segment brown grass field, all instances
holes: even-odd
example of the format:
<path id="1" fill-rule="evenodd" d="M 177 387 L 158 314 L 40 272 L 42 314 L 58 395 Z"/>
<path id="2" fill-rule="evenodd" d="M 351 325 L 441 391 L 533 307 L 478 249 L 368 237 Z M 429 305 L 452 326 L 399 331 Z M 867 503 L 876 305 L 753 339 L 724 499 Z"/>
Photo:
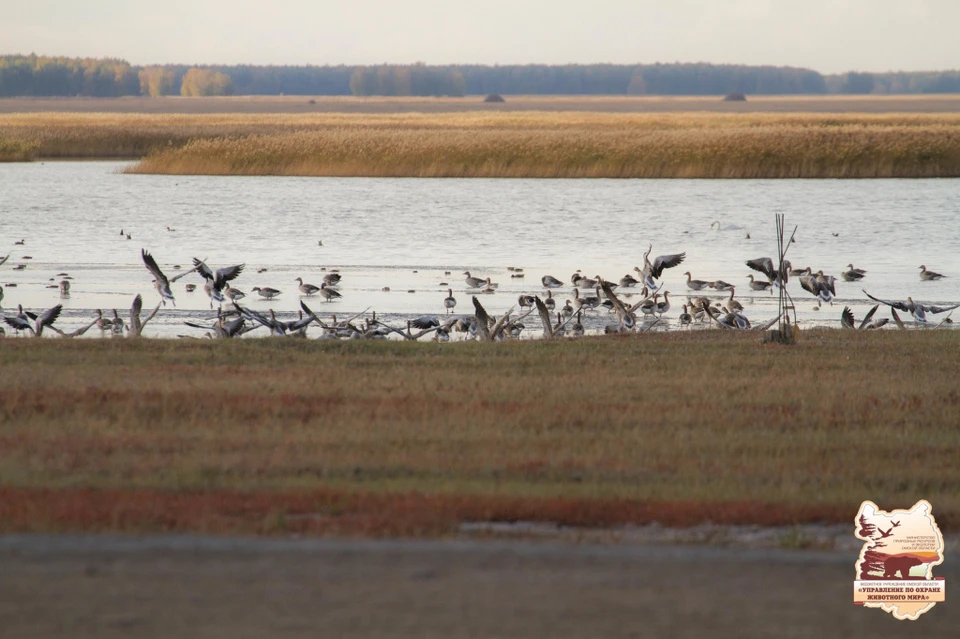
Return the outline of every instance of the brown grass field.
<path id="1" fill-rule="evenodd" d="M 960 432 L 957 428 L 960 331 L 806 331 L 794 348 L 760 344 L 758 335 L 704 332 L 498 344 L 325 343 L 269 339 L 222 342 L 131 340 L 71 342 L 6 338 L 0 349 L 0 531 L 168 531 L 442 536 L 454 533 L 459 522 L 535 520 L 585 526 L 658 523 L 676 526 L 713 523 L 781 525 L 849 521 L 864 498 L 889 507 L 908 507 L 921 497 L 932 501 L 945 532 L 960 524 Z"/>
<path id="2" fill-rule="evenodd" d="M 719 114 L 699 113 L 635 114 L 583 112 L 460 113 L 259 115 L 29 114 L 0 116 L 0 153 L 7 149 L 8 159 L 104 157 L 144 158 L 129 172 L 174 174 L 318 176 L 612 178 L 817 178 L 960 177 L 960 114 Z"/>
<path id="3" fill-rule="evenodd" d="M 725 102 L 718 96 L 585 96 L 507 95 L 505 103 L 484 103 L 481 96 L 467 96 L 462 98 L 314 96 L 161 97 L 88 98 L 84 97 L 58 98 L 0 98 L 0 114 L 51 112 L 184 114 L 366 113 L 370 114 L 531 111 L 558 111 L 632 113 L 696 112 L 737 113 L 960 113 L 960 95 L 937 94 L 933 95 L 857 95 L 749 96 L 746 102 Z"/>

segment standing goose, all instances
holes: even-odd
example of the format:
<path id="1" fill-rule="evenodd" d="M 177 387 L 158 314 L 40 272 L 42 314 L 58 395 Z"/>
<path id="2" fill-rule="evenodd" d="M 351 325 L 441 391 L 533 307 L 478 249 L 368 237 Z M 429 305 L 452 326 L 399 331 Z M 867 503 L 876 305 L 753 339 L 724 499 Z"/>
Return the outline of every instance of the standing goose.
<path id="1" fill-rule="evenodd" d="M 141 252 L 143 262 L 147 269 L 154 277 L 154 285 L 161 297 L 164 305 L 166 305 L 166 300 L 170 300 L 175 307 L 175 298 L 170 288 L 170 284 L 168 279 L 158 266 L 152 255 L 143 248 Z"/>
<path id="2" fill-rule="evenodd" d="M 581 321 L 581 313 L 579 310 L 577 313 L 576 320 L 571 329 L 571 334 L 575 337 L 583 336 L 585 332 L 584 328 Z"/>
<path id="3" fill-rule="evenodd" d="M 61 280 L 59 284 L 59 289 L 61 297 L 69 297 L 70 293 L 71 283 L 67 280 Z"/>
<path id="4" fill-rule="evenodd" d="M 659 297 L 659 293 L 654 293 L 653 298 L 648 298 L 641 302 L 638 308 L 645 316 L 652 316 L 657 312 L 658 306 L 657 300 Z"/>
<path id="5" fill-rule="evenodd" d="M 232 301 L 236 301 L 245 297 L 245 294 L 241 290 L 228 285 L 223 291 L 223 295 Z"/>
<path id="6" fill-rule="evenodd" d="M 319 293 L 328 302 L 333 301 L 331 300 L 342 298 L 342 295 L 337 291 L 331 288 L 324 282 L 321 286 Z"/>
<path id="7" fill-rule="evenodd" d="M 34 319 L 33 325 L 30 324 L 31 314 L 24 314 L 21 307 L 21 314 L 15 317 L 5 317 L 3 318 L 7 325 L 19 332 L 25 330 L 31 331 L 35 337 L 41 337 L 45 327 L 52 326 L 59 316 L 63 306 L 59 304 L 43 312 L 43 313 Z"/>
<path id="8" fill-rule="evenodd" d="M 467 288 L 474 289 L 481 289 L 487 286 L 488 280 L 475 277 L 471 275 L 469 271 L 465 271 L 463 274 L 466 276 L 465 281 Z"/>
<path id="9" fill-rule="evenodd" d="M 569 299 L 567 299 L 563 308 L 562 313 L 565 318 L 568 318 L 572 316 L 574 312 L 574 309 Z"/>
<path id="10" fill-rule="evenodd" d="M 294 280 L 299 283 L 298 289 L 305 295 L 309 296 L 317 293 L 320 289 L 320 287 L 307 283 L 306 284 L 300 276 Z"/>
<path id="11" fill-rule="evenodd" d="M 682 305 L 682 312 L 678 318 L 681 325 L 686 326 L 691 324 L 692 318 L 688 311 L 687 305 Z"/>
<path id="12" fill-rule="evenodd" d="M 733 285 L 725 281 L 721 280 L 717 280 L 710 283 L 709 286 L 714 289 L 718 291 L 725 291 L 733 289 Z"/>
<path id="13" fill-rule="evenodd" d="M 114 318 L 112 321 L 112 327 L 113 333 L 122 336 L 125 328 L 124 321 L 118 314 L 116 309 L 113 309 L 113 314 Z"/>
<path id="14" fill-rule="evenodd" d="M 867 271 L 859 268 L 853 267 L 855 266 L 851 263 L 847 265 L 847 266 L 849 270 L 850 271 L 855 273 L 861 276 L 864 276 L 867 272 Z"/>
<path id="15" fill-rule="evenodd" d="M 735 292 L 735 288 L 730 288 L 730 296 L 727 303 L 727 306 L 730 312 L 739 312 L 743 311 L 743 307 L 740 302 L 736 301 L 734 298 Z"/>
<path id="16" fill-rule="evenodd" d="M 763 291 L 770 290 L 772 293 L 772 284 L 768 281 L 757 281 L 752 274 L 747 276 L 750 281 L 749 285 L 752 290 L 759 291 Z"/>
<path id="17" fill-rule="evenodd" d="M 338 285 L 342 278 L 338 272 L 331 272 L 326 274 L 323 278 L 323 282 L 329 286 L 334 286 Z"/>
<path id="18" fill-rule="evenodd" d="M 444 306 L 447 310 L 447 313 L 451 313 L 457 304 L 457 302 L 452 293 L 452 289 L 448 289 L 448 295 L 443 301 Z"/>
<path id="19" fill-rule="evenodd" d="M 534 296 L 521 294 L 518 298 L 518 303 L 521 308 L 529 308 L 534 306 L 536 302 L 536 298 Z"/>
<path id="20" fill-rule="evenodd" d="M 633 269 L 640 273 L 641 279 L 646 286 L 652 290 L 658 287 L 656 280 L 659 279 L 664 269 L 675 267 L 682 263 L 685 258 L 685 253 L 657 256 L 652 263 L 648 258 L 652 250 L 652 243 L 644 255 L 644 265 L 642 269 L 638 268 Z"/>
<path id="21" fill-rule="evenodd" d="M 708 282 L 699 280 L 693 280 L 692 277 L 691 272 L 687 271 L 689 272 L 684 273 L 687 277 L 687 287 L 692 290 L 702 290 L 710 285 Z"/>
<path id="22" fill-rule="evenodd" d="M 634 287 L 640 282 L 631 275 L 627 274 L 619 280 L 619 286 L 626 288 Z"/>
<path id="23" fill-rule="evenodd" d="M 924 281 L 932 281 L 941 279 L 945 277 L 945 276 L 939 273 L 927 270 L 925 265 L 920 265 L 920 279 Z"/>
<path id="24" fill-rule="evenodd" d="M 103 317 L 101 309 L 97 309 L 96 312 L 98 317 L 95 323 L 98 328 L 102 333 L 112 328 L 113 322 L 111 319 L 105 318 Z"/>
<path id="25" fill-rule="evenodd" d="M 553 311 L 555 309 L 556 301 L 552 296 L 552 291 L 547 290 L 547 297 L 543 301 L 544 305 L 549 311 Z"/>
<path id="26" fill-rule="evenodd" d="M 670 293 L 669 291 L 665 291 L 663 295 L 665 301 L 656 303 L 656 313 L 661 316 L 669 311 L 671 306 L 668 297 Z"/>
<path id="27" fill-rule="evenodd" d="M 556 278 L 550 275 L 544 275 L 541 280 L 543 287 L 548 289 L 559 288 L 563 286 L 562 282 Z"/>
<path id="28" fill-rule="evenodd" d="M 865 277 L 865 273 L 861 272 L 858 272 L 858 270 L 853 269 L 846 271 L 841 273 L 841 276 L 844 281 L 851 282 L 859 281 Z"/>
<path id="29" fill-rule="evenodd" d="M 266 299 L 272 299 L 280 295 L 282 291 L 268 287 L 254 287 L 250 290 L 253 292 L 256 292 L 262 297 Z"/>

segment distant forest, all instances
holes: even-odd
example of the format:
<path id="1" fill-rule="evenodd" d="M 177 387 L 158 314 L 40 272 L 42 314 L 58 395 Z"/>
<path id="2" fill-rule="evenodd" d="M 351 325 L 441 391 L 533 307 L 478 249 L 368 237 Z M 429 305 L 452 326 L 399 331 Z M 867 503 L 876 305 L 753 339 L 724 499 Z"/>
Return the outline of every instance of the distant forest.
<path id="1" fill-rule="evenodd" d="M 600 64 L 582 65 L 426 65 L 334 66 L 175 65 L 133 66 L 124 60 L 8 55 L 0 56 L 0 97 L 29 96 L 92 96 L 96 97 L 186 95 L 325 95 L 452 96 L 497 94 L 552 95 L 723 95 L 734 91 L 749 94 L 861 94 L 960 93 L 960 71 L 821 74 L 813 70 L 788 67 L 672 63 L 629 65 Z"/>

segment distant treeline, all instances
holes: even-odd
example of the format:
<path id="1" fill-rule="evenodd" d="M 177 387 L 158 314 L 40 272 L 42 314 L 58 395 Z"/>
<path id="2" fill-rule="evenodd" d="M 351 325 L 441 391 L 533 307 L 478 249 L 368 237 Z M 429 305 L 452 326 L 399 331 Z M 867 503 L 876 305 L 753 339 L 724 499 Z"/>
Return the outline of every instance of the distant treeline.
<path id="1" fill-rule="evenodd" d="M 113 97 L 129 95 L 389 95 L 404 96 L 513 94 L 546 95 L 721 95 L 732 92 L 772 95 L 789 94 L 960 93 L 960 71 L 865 73 L 854 72 L 825 76 L 813 70 L 789 67 L 698 64 L 611 65 L 432 65 L 324 66 L 178 65 L 132 66 L 125 60 L 9 55 L 0 57 L 0 97 L 23 96 L 82 96 Z"/>

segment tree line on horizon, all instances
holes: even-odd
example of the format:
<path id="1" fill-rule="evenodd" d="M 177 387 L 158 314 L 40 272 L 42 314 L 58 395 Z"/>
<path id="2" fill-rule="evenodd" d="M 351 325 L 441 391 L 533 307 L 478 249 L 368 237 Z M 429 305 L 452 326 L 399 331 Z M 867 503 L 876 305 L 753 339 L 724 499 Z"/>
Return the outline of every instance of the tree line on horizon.
<path id="1" fill-rule="evenodd" d="M 816 94 L 960 93 L 960 71 L 823 74 L 804 68 L 693 63 L 550 65 L 397 65 L 347 66 L 169 65 L 133 66 L 125 60 L 36 56 L 0 55 L 0 97 L 31 96 L 83 96 L 100 97 L 143 96 L 265 95 L 452 96 L 497 94 L 556 95 L 722 95 L 733 92 L 765 95 Z"/>

